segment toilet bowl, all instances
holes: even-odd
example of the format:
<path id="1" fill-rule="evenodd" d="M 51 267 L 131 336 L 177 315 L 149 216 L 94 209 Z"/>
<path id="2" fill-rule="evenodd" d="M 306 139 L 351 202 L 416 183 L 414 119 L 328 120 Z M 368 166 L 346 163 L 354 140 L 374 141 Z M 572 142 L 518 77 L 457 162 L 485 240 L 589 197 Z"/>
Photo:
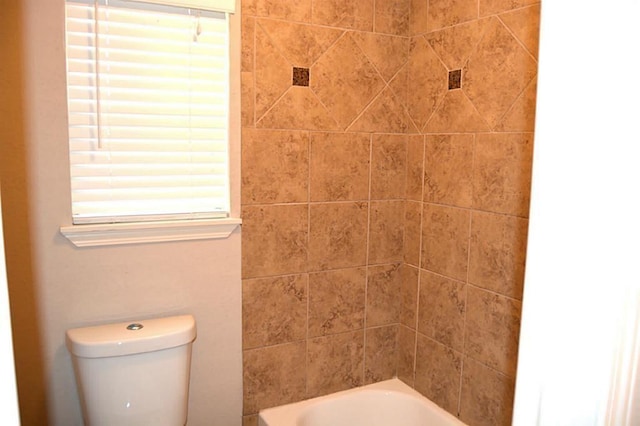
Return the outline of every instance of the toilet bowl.
<path id="1" fill-rule="evenodd" d="M 190 315 L 176 316 L 71 329 L 66 332 L 66 344 L 71 355 L 85 426 L 184 426 L 187 420 L 189 385 L 192 345 L 196 335 L 195 318 Z"/>

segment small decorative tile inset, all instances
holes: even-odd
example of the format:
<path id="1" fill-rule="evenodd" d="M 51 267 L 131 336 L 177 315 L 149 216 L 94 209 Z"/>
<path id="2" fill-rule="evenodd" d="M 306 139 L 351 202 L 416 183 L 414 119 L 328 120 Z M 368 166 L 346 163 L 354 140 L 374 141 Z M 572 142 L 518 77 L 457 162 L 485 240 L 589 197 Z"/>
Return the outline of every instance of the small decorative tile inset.
<path id="1" fill-rule="evenodd" d="M 292 80 L 292 84 L 295 86 L 300 86 L 309 87 L 309 68 L 293 67 Z"/>
<path id="2" fill-rule="evenodd" d="M 458 89 L 461 87 L 461 69 L 450 71 L 449 70 L 448 81 L 448 86 L 449 90 Z"/>

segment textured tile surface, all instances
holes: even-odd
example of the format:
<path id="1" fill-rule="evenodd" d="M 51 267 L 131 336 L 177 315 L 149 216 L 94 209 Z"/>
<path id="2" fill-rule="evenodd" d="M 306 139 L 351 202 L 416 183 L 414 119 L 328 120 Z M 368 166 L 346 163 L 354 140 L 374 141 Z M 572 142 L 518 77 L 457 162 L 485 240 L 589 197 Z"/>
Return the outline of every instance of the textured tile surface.
<path id="1" fill-rule="evenodd" d="M 430 271 L 460 280 L 466 280 L 468 253 L 469 225 L 470 212 L 466 210 L 441 206 L 432 204 L 425 204 L 423 211 L 421 267 Z"/>
<path id="2" fill-rule="evenodd" d="M 367 327 L 379 326 L 384 325 L 397 324 L 399 320 L 401 297 L 401 288 L 403 277 L 402 268 L 400 264 L 369 266 L 367 272 L 367 290 L 366 323 Z"/>

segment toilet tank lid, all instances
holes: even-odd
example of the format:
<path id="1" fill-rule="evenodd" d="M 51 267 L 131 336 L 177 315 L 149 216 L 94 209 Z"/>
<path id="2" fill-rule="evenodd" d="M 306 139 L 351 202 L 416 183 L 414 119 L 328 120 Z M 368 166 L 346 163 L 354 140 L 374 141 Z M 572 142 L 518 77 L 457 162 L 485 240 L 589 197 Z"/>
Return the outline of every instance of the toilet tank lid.
<path id="1" fill-rule="evenodd" d="M 196 338 L 195 318 L 191 315 L 180 315 L 176 316 L 116 323 L 72 329 L 66 331 L 66 344 L 69 351 L 75 356 L 87 358 L 97 358 L 126 355 L 161 350 L 179 346 L 190 343 Z"/>

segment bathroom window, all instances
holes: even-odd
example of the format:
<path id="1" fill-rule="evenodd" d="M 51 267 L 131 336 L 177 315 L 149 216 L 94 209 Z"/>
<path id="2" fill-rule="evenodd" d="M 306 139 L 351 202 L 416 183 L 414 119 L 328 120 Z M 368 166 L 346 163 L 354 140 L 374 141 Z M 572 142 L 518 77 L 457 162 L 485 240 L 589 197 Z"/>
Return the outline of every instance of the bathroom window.
<path id="1" fill-rule="evenodd" d="M 230 118 L 230 44 L 229 15 L 235 8 L 235 0 L 145 0 L 136 2 L 117 0 L 66 0 L 66 43 L 70 168 L 73 224 L 78 225 L 212 220 L 228 218 L 230 214 L 230 166 L 229 162 Z"/>

